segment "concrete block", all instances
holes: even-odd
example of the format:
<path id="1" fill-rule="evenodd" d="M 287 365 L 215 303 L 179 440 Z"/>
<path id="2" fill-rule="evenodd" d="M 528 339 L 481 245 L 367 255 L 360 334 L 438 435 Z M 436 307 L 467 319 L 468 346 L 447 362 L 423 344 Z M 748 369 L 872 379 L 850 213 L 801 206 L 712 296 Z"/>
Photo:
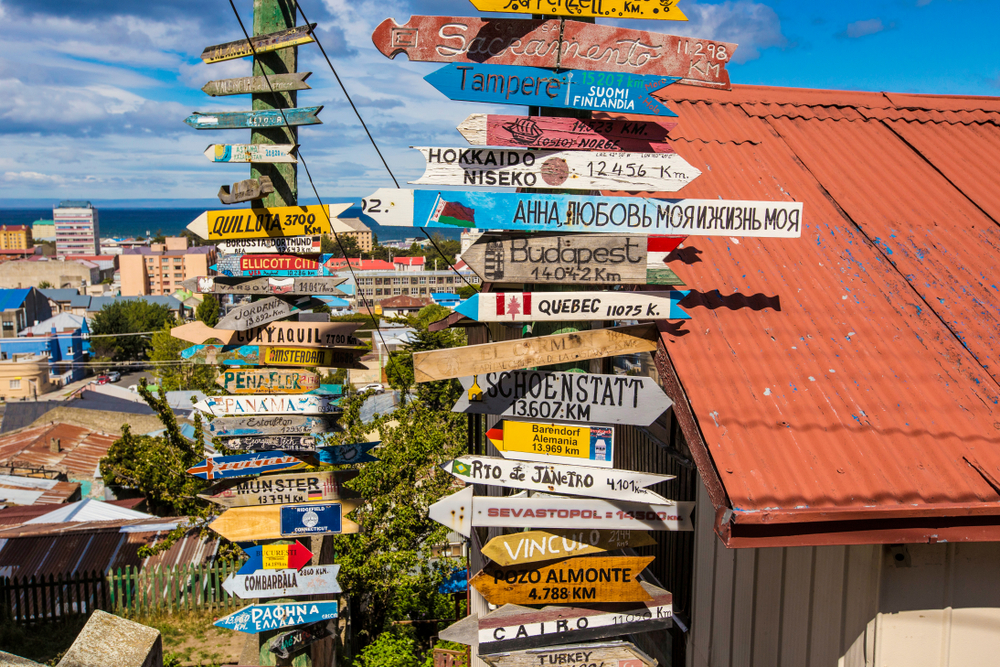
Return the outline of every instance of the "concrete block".
<path id="1" fill-rule="evenodd" d="M 57 667 L 163 667 L 162 642 L 159 631 L 144 625 L 96 609 L 78 636 Z"/>

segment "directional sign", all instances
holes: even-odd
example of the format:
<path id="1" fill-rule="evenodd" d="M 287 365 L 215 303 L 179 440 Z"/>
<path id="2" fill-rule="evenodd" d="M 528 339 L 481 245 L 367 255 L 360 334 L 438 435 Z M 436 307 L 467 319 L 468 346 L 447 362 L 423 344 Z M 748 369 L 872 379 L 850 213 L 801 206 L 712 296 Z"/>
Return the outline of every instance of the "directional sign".
<path id="1" fill-rule="evenodd" d="M 641 651 L 630 642 L 603 642 L 605 643 L 577 644 L 479 656 L 491 667 L 533 667 L 541 665 L 558 665 L 565 667 L 656 667 L 657 661 Z"/>
<path id="2" fill-rule="evenodd" d="M 290 154 L 298 146 L 294 144 L 212 144 L 205 150 L 204 154 L 210 161 L 224 163 L 297 163 L 297 156 Z"/>
<path id="3" fill-rule="evenodd" d="M 652 503 L 666 503 L 670 501 L 644 487 L 672 479 L 674 476 L 560 463 L 527 462 L 503 458 L 467 455 L 441 465 L 442 469 L 468 484 L 478 484 L 569 495 Z"/>
<path id="4" fill-rule="evenodd" d="M 310 89 L 309 85 L 304 81 L 313 73 L 309 72 L 294 72 L 281 74 L 271 74 L 266 77 L 262 76 L 243 77 L 209 81 L 202 88 L 203 92 L 212 96 L 224 96 L 242 94 L 281 92 Z"/>
<path id="5" fill-rule="evenodd" d="M 238 542 L 278 539 L 308 535 L 355 533 L 361 528 L 357 524 L 342 517 L 359 506 L 362 500 L 344 500 L 337 503 L 320 503 L 233 508 L 225 511 L 208 526 L 229 541 Z"/>
<path id="6" fill-rule="evenodd" d="M 192 346 L 181 351 L 181 356 L 192 363 L 199 364 L 234 366 L 254 366 L 259 365 L 345 368 L 362 370 L 367 368 L 356 360 L 368 353 L 368 349 L 319 349 L 263 346 L 249 345 L 239 347 L 227 348 L 221 345 L 209 344 Z"/>
<path id="7" fill-rule="evenodd" d="M 280 452 L 254 452 L 256 453 L 228 456 L 218 456 L 202 460 L 191 468 L 187 469 L 187 473 L 209 481 L 213 480 L 240 477 L 275 471 L 300 469 L 306 467 L 308 462 L 301 457 Z"/>
<path id="8" fill-rule="evenodd" d="M 221 186 L 218 194 L 220 201 L 224 204 L 232 204 L 250 201 L 258 199 L 267 194 L 274 192 L 273 184 L 268 176 L 261 176 L 260 178 L 254 179 L 249 179 L 237 182 L 230 187 L 225 185 Z"/>
<path id="9" fill-rule="evenodd" d="M 594 152 L 536 149 L 494 148 L 460 148 L 414 147 L 424 155 L 426 172 L 413 184 L 463 186 L 559 188 L 563 189 L 674 192 L 679 190 L 699 176 L 701 172 L 675 153 L 646 153 Z"/>
<path id="10" fill-rule="evenodd" d="M 413 16 L 402 26 L 392 19 L 385 19 L 373 32 L 372 39 L 377 49 L 391 59 L 403 52 L 410 61 L 430 62 L 483 63 L 557 69 L 618 71 L 636 74 L 678 76 L 682 83 L 728 89 L 730 80 L 726 66 L 737 48 L 737 44 L 675 36 L 614 26 L 555 19 L 507 19 L 443 16 Z"/>
<path id="11" fill-rule="evenodd" d="M 423 382 L 578 361 L 655 350 L 659 335 L 655 323 L 635 325 L 562 334 L 414 353 L 413 358 L 415 382 Z"/>
<path id="12" fill-rule="evenodd" d="M 573 70 L 557 73 L 541 68 L 480 64 L 458 64 L 452 63 L 425 76 L 425 80 L 451 100 L 493 104 L 535 105 L 554 108 L 639 114 L 672 117 L 677 115 L 651 94 L 677 81 L 679 77 Z"/>
<path id="13" fill-rule="evenodd" d="M 639 284 L 678 285 L 684 284 L 665 263 L 667 257 L 685 238 L 676 236 L 643 236 L 624 234 L 573 234 L 555 235 L 514 233 L 502 235 L 484 235 L 462 254 L 462 260 L 487 282 L 550 284 L 619 285 Z"/>
<path id="14" fill-rule="evenodd" d="M 678 304 L 690 291 L 636 292 L 615 291 L 611 292 L 499 292 L 473 295 L 455 307 L 455 311 L 473 320 L 481 322 L 529 322 L 631 320 L 691 319 Z"/>
<path id="15" fill-rule="evenodd" d="M 320 124 L 323 122 L 317 117 L 323 106 L 312 107 L 224 112 L 195 112 L 185 119 L 185 123 L 198 130 L 251 129 Z"/>
<path id="16" fill-rule="evenodd" d="M 688 19 L 677 6 L 675 0 L 581 0 L 519 0 L 515 3 L 508 0 L 472 0 L 472 4 L 480 11 L 546 14 L 575 18 L 582 17 L 598 17 L 644 19 L 673 20 L 683 21 Z"/>
<path id="17" fill-rule="evenodd" d="M 309 564 L 314 554 L 306 547 L 297 540 L 294 544 L 280 544 L 256 546 L 250 546 L 243 549 L 248 559 L 241 567 L 237 573 L 241 575 L 248 574 L 263 570 L 287 570 L 296 571 Z"/>
<path id="18" fill-rule="evenodd" d="M 248 573 L 232 574 L 222 583 L 223 588 L 231 595 L 244 599 L 286 597 L 313 595 L 340 594 L 342 591 L 336 579 L 340 565 L 325 565 L 299 569 L 259 570 Z"/>
<path id="19" fill-rule="evenodd" d="M 225 396 L 208 397 L 194 404 L 193 408 L 216 416 L 233 415 L 292 414 L 307 415 L 342 412 L 336 403 L 338 399 L 317 395 L 305 395 Z"/>
<path id="20" fill-rule="evenodd" d="M 378 461 L 375 457 L 367 453 L 382 442 L 380 441 L 364 443 L 356 443 L 320 448 L 317 452 L 317 458 L 320 464 L 337 465 L 347 465 Z"/>
<path id="21" fill-rule="evenodd" d="M 318 375 L 309 371 L 299 370 L 231 370 L 226 369 L 216 380 L 216 384 L 222 387 L 231 394 L 262 394 L 277 393 L 294 394 L 305 393 L 319 388 L 320 384 Z"/>
<path id="22" fill-rule="evenodd" d="M 341 413 L 332 413 L 320 417 L 314 416 L 300 416 L 278 415 L 218 418 L 207 422 L 205 426 L 206 432 L 213 437 L 232 437 L 252 435 L 285 434 L 321 434 L 341 430 L 337 423 Z"/>
<path id="23" fill-rule="evenodd" d="M 473 527 L 518 527 L 593 529 L 692 531 L 693 527 L 690 517 L 694 502 L 678 502 L 667 504 L 654 504 L 581 498 L 565 498 L 554 496 L 477 496 L 473 498 L 473 487 L 470 486 L 431 505 L 429 509 L 429 517 L 468 537 Z"/>
<path id="24" fill-rule="evenodd" d="M 649 426 L 673 404 L 654 378 L 606 374 L 590 374 L 519 370 L 460 378 L 464 391 L 452 411 L 473 414 L 487 414 L 507 417 Z"/>
<path id="25" fill-rule="evenodd" d="M 336 631 L 336 625 L 334 621 L 321 621 L 286 632 L 281 633 L 270 639 L 268 646 L 269 650 L 279 658 L 286 660 L 296 653 L 324 638 L 334 635 Z"/>
<path id="26" fill-rule="evenodd" d="M 493 565 L 489 566 L 468 581 L 490 604 L 501 606 L 505 604 L 592 604 L 622 602 L 643 602 L 652 599 L 635 578 L 654 560 L 654 556 L 598 556 L 596 557 L 572 558 L 550 564 L 508 567 Z"/>
<path id="27" fill-rule="evenodd" d="M 315 452 L 317 445 L 316 438 L 312 436 L 296 435 L 270 435 L 258 436 L 241 436 L 227 440 L 225 446 L 230 449 L 259 451 Z"/>
<path id="28" fill-rule="evenodd" d="M 518 532 L 493 538 L 482 549 L 481 553 L 502 566 L 507 566 L 603 552 L 628 548 L 635 548 L 654 545 L 655 541 L 645 531 L 625 530 L 605 531 L 593 529 Z"/>
<path id="29" fill-rule="evenodd" d="M 641 198 L 531 193 L 509 193 L 392 189 L 384 188 L 363 199 L 363 212 L 380 225 L 395 226 L 496 229 L 535 232 L 586 232 L 652 234 L 680 234 L 696 236 L 797 238 L 801 235 L 802 203 L 781 201 L 769 202 Z"/>
<path id="30" fill-rule="evenodd" d="M 251 56 L 313 42 L 312 31 L 317 24 L 304 25 L 277 32 L 270 33 L 253 37 L 249 40 L 245 39 L 214 46 L 206 47 L 201 55 L 202 60 L 206 63 L 212 63 Z"/>
<path id="31" fill-rule="evenodd" d="M 329 254 L 284 255 L 280 254 L 230 254 L 220 256 L 212 268 L 221 275 L 231 277 L 284 276 L 296 277 L 317 276 L 331 276 L 346 270 L 344 260 Z"/>
<path id="32" fill-rule="evenodd" d="M 336 216 L 349 208 L 351 203 L 343 204 L 280 207 L 211 211 L 204 212 L 188 225 L 187 229 L 204 239 L 211 240 L 279 237 L 323 234 L 330 232 L 330 216 Z"/>
<path id="33" fill-rule="evenodd" d="M 244 254 L 297 253 L 320 253 L 321 244 L 319 236 L 287 236 L 285 237 L 241 239 L 224 240 L 217 244 L 218 251 L 221 255 Z"/>
<path id="34" fill-rule="evenodd" d="M 225 345 L 286 345 L 300 347 L 360 346 L 365 343 L 352 335 L 358 329 L 361 323 L 351 322 L 277 322 L 241 331 L 225 329 L 214 329 L 199 321 L 194 321 L 171 329 L 171 336 L 197 344 L 216 338 Z"/>
<path id="35" fill-rule="evenodd" d="M 348 498 L 352 493 L 342 485 L 357 476 L 358 470 L 344 470 L 340 471 L 321 471 L 274 474 L 235 482 L 221 482 L 198 496 L 227 508 L 238 507 L 338 500 L 346 493 Z"/>
<path id="36" fill-rule="evenodd" d="M 337 601 L 317 601 L 315 602 L 294 602 L 250 605 L 214 622 L 216 626 L 250 634 L 254 634 L 279 628 L 290 627 L 337 618 L 338 605 Z"/>
<path id="37" fill-rule="evenodd" d="M 282 277 L 234 278 L 211 276 L 199 276 L 184 280 L 181 284 L 183 288 L 199 294 L 279 295 L 317 295 L 343 297 L 347 295 L 336 287 L 348 281 L 346 277 L 322 276 L 304 278 Z"/>
<path id="38" fill-rule="evenodd" d="M 611 468 L 613 464 L 614 428 L 609 426 L 585 426 L 574 424 L 537 423 L 503 420 L 486 432 L 487 438 L 505 457 L 525 461 L 535 461 L 545 463 L 571 463 Z"/>
<path id="39" fill-rule="evenodd" d="M 276 297 L 268 297 L 249 304 L 242 305 L 232 309 L 215 325 L 218 330 L 228 330 L 245 331 L 288 316 L 297 310 L 294 306 L 283 300 Z"/>
<path id="40" fill-rule="evenodd" d="M 672 153 L 673 149 L 666 142 L 668 132 L 675 127 L 676 123 L 663 121 L 657 122 L 563 118 L 559 117 L 536 117 L 472 114 L 456 127 L 471 145 L 479 145 L 595 151 L 623 151 L 641 153 Z"/>

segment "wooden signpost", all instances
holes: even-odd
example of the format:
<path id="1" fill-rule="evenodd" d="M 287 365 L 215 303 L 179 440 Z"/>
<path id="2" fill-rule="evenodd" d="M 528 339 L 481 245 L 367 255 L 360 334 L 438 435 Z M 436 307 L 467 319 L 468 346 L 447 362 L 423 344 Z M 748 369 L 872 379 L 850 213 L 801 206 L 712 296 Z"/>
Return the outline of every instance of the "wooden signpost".
<path id="1" fill-rule="evenodd" d="M 425 76 L 425 80 L 451 100 L 493 104 L 533 105 L 582 111 L 602 111 L 672 117 L 677 115 L 651 94 L 679 80 L 675 77 L 597 71 L 571 70 L 558 73 L 540 68 L 469 63 L 465 64 L 452 63 Z"/>
<path id="2" fill-rule="evenodd" d="M 345 270 L 343 262 L 327 254 L 317 255 L 246 254 L 246 255 L 231 254 L 220 256 L 212 268 L 219 274 L 229 277 L 248 277 L 271 276 L 297 277 L 320 276 L 330 276 Z"/>
<path id="3" fill-rule="evenodd" d="M 316 438 L 312 436 L 296 435 L 265 435 L 263 436 L 241 436 L 227 440 L 226 447 L 232 449 L 257 451 L 316 452 L 317 443 Z"/>
<path id="4" fill-rule="evenodd" d="M 279 295 L 317 295 L 342 297 L 347 295 L 336 287 L 347 282 L 347 278 L 336 276 L 319 276 L 302 278 L 286 277 L 233 278 L 212 276 L 200 276 L 184 280 L 181 284 L 185 289 L 201 294 Z"/>
<path id="5" fill-rule="evenodd" d="M 298 540 L 294 544 L 277 544 L 254 546 L 248 546 L 243 549 L 248 558 L 236 574 L 242 575 L 264 570 L 289 570 L 296 571 L 309 564 L 314 554 Z"/>
<path id="6" fill-rule="evenodd" d="M 218 396 L 208 397 L 194 404 L 194 409 L 216 416 L 235 415 L 289 414 L 298 415 L 312 415 L 342 412 L 337 405 L 338 399 L 317 395 L 267 395 L 263 396 Z"/>
<path id="7" fill-rule="evenodd" d="M 247 111 L 219 112 L 195 112 L 185 119 L 185 123 L 198 130 L 254 129 L 321 124 L 322 122 L 317 116 L 323 106 L 302 108 L 270 109 Z"/>
<path id="8" fill-rule="evenodd" d="M 513 2 L 506 0 L 470 0 L 477 10 L 491 12 L 506 12 L 540 14 L 549 14 L 574 18 L 581 17 L 596 17 L 671 20 L 684 21 L 688 19 L 673 1 L 649 0 L 520 0 Z"/>
<path id="9" fill-rule="evenodd" d="M 322 639 L 336 634 L 336 624 L 332 621 L 320 621 L 286 632 L 281 633 L 270 639 L 268 643 L 268 649 L 278 657 L 284 660 L 290 659 L 292 655 L 301 651 Z"/>
<path id="10" fill-rule="evenodd" d="M 271 394 L 275 393 L 292 394 L 304 393 L 320 388 L 320 379 L 318 375 L 309 371 L 301 370 L 288 371 L 284 370 L 226 370 L 222 371 L 215 383 L 231 394 Z"/>
<path id="11" fill-rule="evenodd" d="M 567 234 L 557 235 L 516 233 L 503 235 L 483 235 L 461 257 L 484 281 L 498 283 L 570 284 L 591 285 L 637 285 L 649 284 L 673 286 L 684 284 L 665 263 L 667 256 L 681 244 L 685 237 L 594 234 Z"/>
<path id="12" fill-rule="evenodd" d="M 652 599 L 635 578 L 654 560 L 653 556 L 599 556 L 595 557 L 571 558 L 550 564 L 521 566 L 511 568 L 495 565 L 485 567 L 483 571 L 470 579 L 469 583 L 491 604 L 500 606 L 506 604 L 592 604 L 626 602 L 643 602 Z"/>
<path id="13" fill-rule="evenodd" d="M 361 326 L 358 322 L 276 322 L 244 330 L 214 329 L 199 321 L 194 321 L 171 329 L 171 336 L 194 343 L 199 344 L 215 338 L 225 345 L 286 345 L 300 347 L 358 346 L 364 344 L 361 340 L 351 335 Z"/>
<path id="14" fill-rule="evenodd" d="M 494 654 L 479 656 L 491 667 L 535 667 L 547 665 L 559 665 L 563 667 L 657 667 L 657 661 L 640 650 L 632 643 L 615 641 L 609 642 L 571 645 Z"/>
<path id="15" fill-rule="evenodd" d="M 357 360 L 368 353 L 368 349 L 319 349 L 247 345 L 239 347 L 227 348 L 221 345 L 208 344 L 191 346 L 180 353 L 183 358 L 195 364 L 202 364 L 236 366 L 254 366 L 258 365 L 279 366 L 287 366 L 344 368 L 361 370 L 367 368 Z"/>
<path id="16" fill-rule="evenodd" d="M 669 503 L 667 499 L 644 487 L 671 479 L 675 476 L 561 463 L 532 463 L 504 458 L 467 455 L 441 465 L 442 469 L 468 484 L 482 484 L 512 489 L 520 489 L 569 495 L 652 503 Z"/>
<path id="17" fill-rule="evenodd" d="M 472 114 L 456 127 L 471 145 L 506 146 L 532 148 L 589 151 L 624 151 L 640 153 L 673 153 L 673 149 L 666 142 L 668 132 L 678 124 L 671 122 L 654 122 L 584 119 L 537 116 L 533 117 L 500 115 Z"/>
<path id="18" fill-rule="evenodd" d="M 332 413 L 320 417 L 316 416 L 275 415 L 263 416 L 228 417 L 209 420 L 205 426 L 206 432 L 213 437 L 234 437 L 251 435 L 320 434 L 340 430 L 337 421 L 341 413 Z"/>
<path id="19" fill-rule="evenodd" d="M 578 530 L 558 530 L 518 532 L 493 538 L 482 549 L 482 554 L 502 566 L 508 566 L 604 552 L 628 548 L 637 548 L 657 543 L 646 532 L 633 530 L 616 530 L 608 531 L 592 529 L 580 529 Z"/>
<path id="20" fill-rule="evenodd" d="M 413 358 L 415 382 L 423 382 L 527 368 L 655 350 L 659 335 L 655 323 L 644 324 L 570 333 L 414 353 Z"/>
<path id="21" fill-rule="evenodd" d="M 273 570 L 259 570 L 246 574 L 231 574 L 221 585 L 231 595 L 244 599 L 286 597 L 310 595 L 340 594 L 342 591 L 337 581 L 340 565 L 326 565 L 313 567 Z"/>
<path id="22" fill-rule="evenodd" d="M 334 601 L 311 601 L 309 602 L 293 602 L 249 605 L 214 622 L 215 626 L 250 634 L 254 634 L 271 630 L 302 625 L 337 618 L 338 603 Z"/>
<path id="23" fill-rule="evenodd" d="M 268 297 L 252 303 L 239 306 L 230 310 L 216 325 L 217 330 L 228 330 L 245 331 L 291 315 L 297 309 L 289 303 L 276 297 Z"/>
<path id="24" fill-rule="evenodd" d="M 347 210 L 351 204 L 339 204 L 240 209 L 232 210 L 207 211 L 188 224 L 187 229 L 206 240 L 245 239 L 292 236 L 317 235 L 330 232 L 330 219 Z"/>
<path id="25" fill-rule="evenodd" d="M 606 424 L 650 425 L 673 404 L 654 378 L 607 374 L 589 374 L 518 370 L 460 378 L 464 391 L 452 411 L 473 414 L 487 414 L 506 417 L 552 420 L 568 420 Z"/>
<path id="26" fill-rule="evenodd" d="M 199 497 L 227 508 L 339 500 L 346 491 L 349 496 L 351 491 L 343 487 L 343 483 L 357 476 L 358 470 L 344 470 L 340 471 L 320 471 L 274 474 L 235 482 L 224 482 L 212 487 Z"/>
<path id="27" fill-rule="evenodd" d="M 221 186 L 218 194 L 220 201 L 224 204 L 232 204 L 250 201 L 260 198 L 267 194 L 274 192 L 273 184 L 268 176 L 262 176 L 258 179 L 249 179 L 237 182 L 230 187 L 225 185 Z"/>
<path id="28" fill-rule="evenodd" d="M 271 74 L 267 77 L 259 76 L 243 77 L 209 81 L 202 87 L 202 91 L 211 96 L 224 96 L 240 94 L 247 94 L 281 92 L 310 89 L 309 85 L 305 81 L 313 72 L 294 72 L 281 74 Z"/>
<path id="29" fill-rule="evenodd" d="M 614 428 L 609 426 L 526 422 L 503 420 L 486 432 L 486 436 L 504 457 L 524 461 L 588 465 L 609 468 L 613 467 L 614 437 Z"/>
<path id="30" fill-rule="evenodd" d="M 690 291 L 637 292 L 609 291 L 605 292 L 500 292 L 474 295 L 458 304 L 453 310 L 473 320 L 481 322 L 547 322 L 572 321 L 690 319 L 689 315 L 678 305 Z"/>
<path id="31" fill-rule="evenodd" d="M 336 465 L 350 465 L 378 461 L 378 459 L 367 452 L 379 445 L 381 441 L 364 443 L 354 443 L 320 448 L 317 452 L 317 459 L 321 464 Z"/>
<path id="32" fill-rule="evenodd" d="M 228 456 L 221 456 L 205 459 L 186 471 L 187 473 L 209 481 L 247 476 L 267 472 L 301 469 L 308 465 L 308 461 L 301 457 L 281 452 L 254 452 L 256 453 Z"/>
<path id="33" fill-rule="evenodd" d="M 239 542 L 278 539 L 308 535 L 319 535 L 357 533 L 361 527 L 342 517 L 359 506 L 362 500 L 344 500 L 334 503 L 318 503 L 234 508 L 225 511 L 208 526 L 229 541 Z"/>
<path id="34" fill-rule="evenodd" d="M 421 152 L 425 160 L 425 173 L 414 184 L 462 186 L 553 188 L 580 190 L 600 190 L 676 192 L 702 174 L 676 153 L 640 153 L 569 151 L 558 149 L 413 147 Z"/>
<path id="35" fill-rule="evenodd" d="M 212 144 L 205 150 L 204 154 L 210 161 L 222 163 L 297 163 L 297 157 L 291 153 L 298 146 L 294 144 Z"/>
<path id="36" fill-rule="evenodd" d="M 309 253 L 319 253 L 321 245 L 319 236 L 287 236 L 285 237 L 234 239 L 224 240 L 217 244 L 219 252 L 222 256 L 237 254 Z"/>
<path id="37" fill-rule="evenodd" d="M 295 27 L 290 29 L 252 37 L 250 40 L 243 39 L 219 45 L 206 47 L 201 55 L 201 59 L 206 63 L 214 63 L 232 59 L 236 59 L 279 50 L 313 42 L 312 30 L 318 25 L 314 23 L 304 26 Z"/>
<path id="38" fill-rule="evenodd" d="M 429 62 L 483 63 L 556 69 L 617 71 L 636 74 L 678 76 L 681 83 L 729 89 L 730 81 L 726 66 L 737 48 L 737 44 L 669 35 L 616 26 L 557 19 L 507 19 L 443 16 L 413 16 L 403 25 L 388 17 L 373 32 L 372 39 L 377 49 L 391 59 L 404 52 L 410 61 Z"/>
<path id="39" fill-rule="evenodd" d="M 429 517 L 468 537 L 473 527 L 556 528 L 620 530 L 650 530 L 693 531 L 690 516 L 694 502 L 678 502 L 667 504 L 654 504 L 584 498 L 566 498 L 554 496 L 477 496 L 473 498 L 473 487 L 470 486 L 433 504 L 429 509 Z"/>
<path id="40" fill-rule="evenodd" d="M 613 197 L 562 194 L 416 190 L 383 188 L 362 200 L 363 211 L 381 225 L 422 227 L 475 228 L 537 232 L 584 232 L 652 234 L 681 234 L 691 236 L 751 237 L 797 238 L 801 236 L 802 203 L 777 201 L 771 202 Z"/>

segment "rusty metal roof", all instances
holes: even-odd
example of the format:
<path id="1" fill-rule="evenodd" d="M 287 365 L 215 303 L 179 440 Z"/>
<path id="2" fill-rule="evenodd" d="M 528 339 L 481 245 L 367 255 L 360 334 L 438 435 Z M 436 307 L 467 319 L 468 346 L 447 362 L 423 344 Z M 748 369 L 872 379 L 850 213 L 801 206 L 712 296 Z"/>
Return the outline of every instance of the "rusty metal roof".
<path id="1" fill-rule="evenodd" d="M 1000 539 L 1000 165 L 1000 99 L 912 95 L 734 86 L 732 92 L 674 86 L 660 91 L 679 115 L 680 126 L 670 134 L 673 148 L 703 174 L 681 192 L 683 197 L 803 201 L 805 227 L 801 240 L 691 237 L 670 264 L 695 293 L 687 310 L 693 319 L 681 326 L 661 325 L 665 349 L 693 413 L 684 430 L 716 508 L 717 532 L 730 546 Z M 760 307 L 778 298 L 781 310 Z M 722 298 L 699 298 L 717 289 Z"/>
<path id="2" fill-rule="evenodd" d="M 25 429 L 5 435 L 0 436 L 0 464 L 12 461 L 27 463 L 33 466 L 63 471 L 72 479 L 92 479 L 98 463 L 115 440 L 115 436 L 74 425 L 58 422 L 49 425 Z M 52 438 L 58 438 L 60 442 L 60 453 L 49 451 Z"/>

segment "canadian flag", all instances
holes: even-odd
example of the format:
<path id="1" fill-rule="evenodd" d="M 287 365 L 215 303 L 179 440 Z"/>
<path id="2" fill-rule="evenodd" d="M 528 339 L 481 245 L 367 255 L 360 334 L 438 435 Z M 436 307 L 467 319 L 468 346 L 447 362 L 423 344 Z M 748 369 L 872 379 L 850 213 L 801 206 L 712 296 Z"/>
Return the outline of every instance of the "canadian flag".
<path id="1" fill-rule="evenodd" d="M 503 315 L 510 314 L 514 321 L 518 315 L 531 315 L 531 293 L 498 293 L 496 296 L 496 315 Z"/>

